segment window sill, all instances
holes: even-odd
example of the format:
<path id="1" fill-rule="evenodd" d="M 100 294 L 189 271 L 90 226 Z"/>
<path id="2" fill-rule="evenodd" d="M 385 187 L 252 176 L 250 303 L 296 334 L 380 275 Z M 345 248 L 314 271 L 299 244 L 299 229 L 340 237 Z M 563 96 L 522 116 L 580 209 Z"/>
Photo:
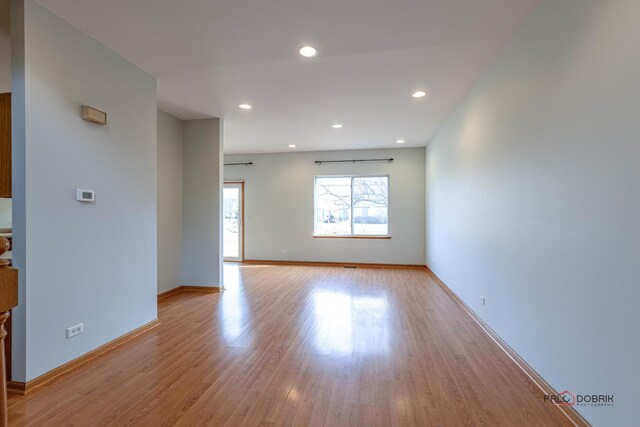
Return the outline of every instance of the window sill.
<path id="1" fill-rule="evenodd" d="M 347 235 L 343 236 L 339 235 L 325 235 L 327 236 L 319 235 L 313 235 L 313 238 L 317 238 L 338 239 L 375 239 L 386 240 L 391 239 L 391 235 L 378 236 L 356 235 Z"/>

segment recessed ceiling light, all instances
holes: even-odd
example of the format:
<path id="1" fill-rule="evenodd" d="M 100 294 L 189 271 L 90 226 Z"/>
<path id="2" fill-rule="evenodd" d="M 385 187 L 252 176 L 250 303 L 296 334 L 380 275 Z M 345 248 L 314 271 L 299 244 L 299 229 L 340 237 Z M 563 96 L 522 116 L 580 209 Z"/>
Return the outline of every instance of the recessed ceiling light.
<path id="1" fill-rule="evenodd" d="M 305 45 L 301 47 L 300 47 L 298 51 L 301 56 L 309 58 L 317 55 L 317 49 L 314 47 L 310 45 Z"/>
<path id="2" fill-rule="evenodd" d="M 343 125 L 338 123 L 334 124 L 331 126 L 335 129 L 339 129 L 343 127 Z"/>
<path id="3" fill-rule="evenodd" d="M 288 147 L 291 148 L 296 148 L 296 145 L 294 144 L 289 144 Z"/>
<path id="4" fill-rule="evenodd" d="M 246 103 L 242 103 L 241 105 L 240 103 L 238 107 L 245 110 L 249 110 L 252 109 L 252 105 Z"/>
<path id="5" fill-rule="evenodd" d="M 396 139 L 396 143 L 401 144 L 405 143 L 405 140 L 401 139 L 397 140 Z"/>
<path id="6" fill-rule="evenodd" d="M 417 98 L 421 98 L 425 96 L 427 92 L 420 90 L 415 92 L 412 95 L 412 97 Z"/>

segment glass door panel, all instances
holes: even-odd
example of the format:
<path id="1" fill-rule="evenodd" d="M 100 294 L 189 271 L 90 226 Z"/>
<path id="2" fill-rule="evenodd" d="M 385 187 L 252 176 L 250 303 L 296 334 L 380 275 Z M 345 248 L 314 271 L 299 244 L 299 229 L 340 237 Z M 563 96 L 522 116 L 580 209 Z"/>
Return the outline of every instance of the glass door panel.
<path id="1" fill-rule="evenodd" d="M 225 183 L 223 190 L 223 257 L 225 261 L 242 261 L 243 255 L 242 247 L 243 243 L 243 211 L 242 207 L 243 197 L 243 183 Z"/>

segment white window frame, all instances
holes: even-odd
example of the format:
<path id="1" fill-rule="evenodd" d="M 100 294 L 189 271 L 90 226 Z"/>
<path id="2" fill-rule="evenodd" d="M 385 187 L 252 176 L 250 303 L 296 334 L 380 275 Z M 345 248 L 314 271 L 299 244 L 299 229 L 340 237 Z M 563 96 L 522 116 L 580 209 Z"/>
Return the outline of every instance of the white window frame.
<path id="1" fill-rule="evenodd" d="M 391 180 L 389 174 L 363 174 L 346 175 L 318 175 L 314 176 L 313 185 L 313 213 L 312 217 L 313 233 L 313 238 L 334 238 L 379 239 L 391 239 Z M 318 235 L 315 233 L 317 209 L 316 205 L 317 199 L 317 178 L 351 178 L 351 187 L 350 224 L 351 234 L 345 235 Z M 387 234 L 381 235 L 372 235 L 354 234 L 353 208 L 353 180 L 356 178 L 379 178 L 381 177 L 387 178 L 388 186 L 387 217 Z"/>

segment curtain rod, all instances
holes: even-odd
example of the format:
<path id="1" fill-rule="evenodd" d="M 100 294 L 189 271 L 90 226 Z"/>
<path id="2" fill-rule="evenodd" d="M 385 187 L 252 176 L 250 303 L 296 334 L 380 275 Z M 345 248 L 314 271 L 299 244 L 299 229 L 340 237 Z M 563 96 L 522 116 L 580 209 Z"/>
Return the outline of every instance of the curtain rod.
<path id="1" fill-rule="evenodd" d="M 331 163 L 347 163 L 368 162 L 386 162 L 391 163 L 395 159 L 391 158 L 387 158 L 385 159 L 361 159 L 339 160 L 316 160 L 315 162 L 316 164 Z"/>
<path id="2" fill-rule="evenodd" d="M 224 163 L 224 166 L 231 166 L 242 165 L 246 166 L 253 165 L 253 162 L 241 162 L 237 163 Z"/>

